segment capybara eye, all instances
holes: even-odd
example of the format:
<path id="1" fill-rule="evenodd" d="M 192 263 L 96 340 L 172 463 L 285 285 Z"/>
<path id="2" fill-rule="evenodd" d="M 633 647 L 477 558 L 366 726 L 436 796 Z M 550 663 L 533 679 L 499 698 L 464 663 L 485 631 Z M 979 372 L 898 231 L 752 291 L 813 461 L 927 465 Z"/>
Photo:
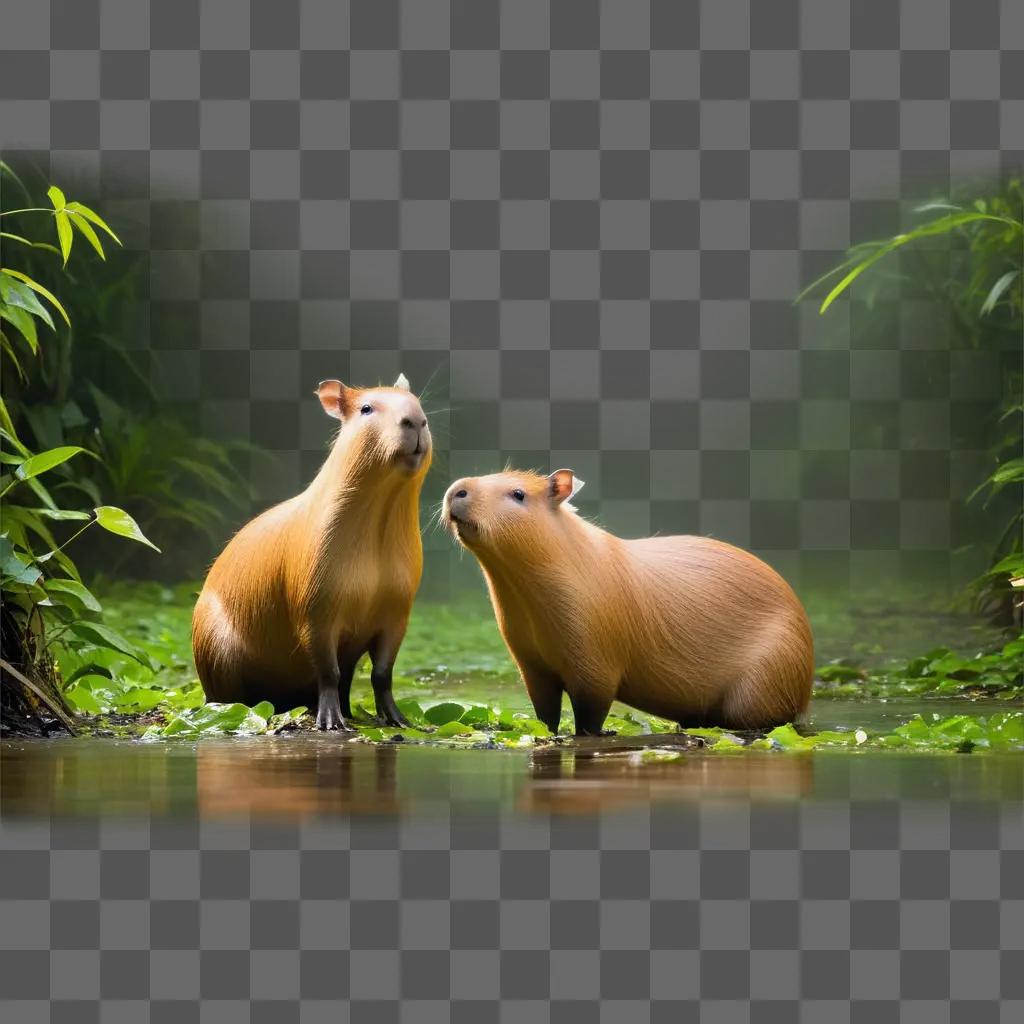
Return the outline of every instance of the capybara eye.
<path id="1" fill-rule="evenodd" d="M 360 411 L 362 415 L 368 415 L 373 412 L 373 408 L 371 404 L 366 404 L 361 407 Z"/>
<path id="2" fill-rule="evenodd" d="M 523 490 L 518 488 L 511 491 L 511 496 L 518 502 L 523 502 L 525 499 L 525 494 Z"/>

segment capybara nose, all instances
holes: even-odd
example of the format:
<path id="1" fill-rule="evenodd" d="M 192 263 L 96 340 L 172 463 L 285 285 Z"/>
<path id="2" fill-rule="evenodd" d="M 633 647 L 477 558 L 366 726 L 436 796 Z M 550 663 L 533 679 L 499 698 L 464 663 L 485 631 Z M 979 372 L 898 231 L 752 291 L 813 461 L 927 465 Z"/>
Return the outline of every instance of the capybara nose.
<path id="1" fill-rule="evenodd" d="M 446 495 L 445 501 L 447 513 L 451 519 L 464 519 L 470 503 L 468 490 L 463 480 L 458 480 L 451 485 Z"/>

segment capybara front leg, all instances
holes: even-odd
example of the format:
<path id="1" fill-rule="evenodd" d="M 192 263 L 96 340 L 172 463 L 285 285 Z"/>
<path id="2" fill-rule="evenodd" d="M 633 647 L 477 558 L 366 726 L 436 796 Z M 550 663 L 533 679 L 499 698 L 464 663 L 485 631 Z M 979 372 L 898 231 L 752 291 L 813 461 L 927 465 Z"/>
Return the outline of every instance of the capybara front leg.
<path id="1" fill-rule="evenodd" d="M 318 698 L 317 727 L 321 730 L 347 730 L 349 727 L 343 715 L 340 702 L 339 683 L 337 671 L 332 676 L 321 677 L 318 682 Z"/>
<path id="2" fill-rule="evenodd" d="M 317 727 L 321 730 L 348 730 L 349 727 L 342 712 L 340 693 L 341 674 L 335 650 L 316 651 L 313 658 L 316 671 L 318 692 Z"/>
<path id="3" fill-rule="evenodd" d="M 377 716 L 387 725 L 400 728 L 410 728 L 410 723 L 397 707 L 393 694 L 393 668 L 397 653 L 405 632 L 405 622 L 395 633 L 380 635 L 371 646 L 370 655 L 372 663 L 371 682 L 373 689 Z"/>
<path id="4" fill-rule="evenodd" d="M 537 719 L 547 726 L 552 734 L 557 734 L 561 716 L 562 694 L 563 690 L 561 682 L 557 677 L 545 672 L 540 672 L 520 664 L 523 679 L 535 711 Z"/>
<path id="5" fill-rule="evenodd" d="M 612 732 L 604 733 L 602 728 L 611 704 L 611 698 L 605 698 L 592 693 L 575 690 L 570 690 L 569 694 L 574 716 L 576 736 L 591 736 L 612 735 Z"/>

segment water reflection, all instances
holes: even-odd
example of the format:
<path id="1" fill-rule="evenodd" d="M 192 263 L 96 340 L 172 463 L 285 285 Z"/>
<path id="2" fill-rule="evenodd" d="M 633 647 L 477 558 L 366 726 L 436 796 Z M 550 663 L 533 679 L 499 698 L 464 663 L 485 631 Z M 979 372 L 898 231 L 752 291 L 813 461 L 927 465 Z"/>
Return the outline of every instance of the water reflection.
<path id="1" fill-rule="evenodd" d="M 235 755 L 230 744 L 198 744 L 196 806 L 201 817 L 224 817 L 240 814 L 256 817 L 292 818 L 401 813 L 404 802 L 398 797 L 398 745 L 371 746 L 349 742 L 317 744 L 313 749 L 295 744 L 280 745 L 268 751 L 256 745 L 244 762 Z"/>
<path id="2" fill-rule="evenodd" d="M 574 748 L 546 748 L 535 751 L 530 760 L 530 784 L 522 788 L 518 807 L 529 812 L 586 813 L 646 803 L 714 798 L 777 799 L 797 798 L 813 793 L 815 758 L 802 756 L 780 756 L 769 753 L 748 752 L 731 756 L 702 754 L 690 749 L 677 760 L 649 761 L 642 757 L 644 745 L 633 742 L 610 749 L 584 743 Z M 658 737 L 658 748 L 673 747 L 672 737 Z"/>
<path id="3" fill-rule="evenodd" d="M 199 815 L 205 818 L 302 819 L 473 813 L 480 810 L 546 814 L 584 814 L 663 802 L 889 799 L 1023 800 L 1024 776 L 1020 755 L 926 755 L 877 752 L 780 754 L 748 751 L 734 755 L 706 754 L 678 736 L 568 742 L 531 751 L 438 749 L 405 745 L 373 745 L 325 736 L 302 734 L 288 737 L 208 740 L 193 744 L 95 740 L 6 741 L 0 750 L 0 806 L 5 817 L 90 815 L 125 816 Z M 680 747 L 678 760 L 648 762 L 639 755 L 643 744 Z"/>

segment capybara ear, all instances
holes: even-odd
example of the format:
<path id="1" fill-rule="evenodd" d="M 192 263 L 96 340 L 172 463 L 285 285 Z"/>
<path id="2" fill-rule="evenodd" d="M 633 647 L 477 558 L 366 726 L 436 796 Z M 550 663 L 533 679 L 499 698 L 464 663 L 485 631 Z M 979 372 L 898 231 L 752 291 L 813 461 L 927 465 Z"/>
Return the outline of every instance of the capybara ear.
<path id="1" fill-rule="evenodd" d="M 318 397 L 324 410 L 328 415 L 338 419 L 344 419 L 348 412 L 352 400 L 353 390 L 344 385 L 340 380 L 330 379 L 320 382 L 316 391 Z"/>
<path id="2" fill-rule="evenodd" d="M 573 472 L 568 469 L 559 469 L 548 476 L 549 488 L 549 497 L 555 505 L 560 504 L 575 493 L 578 488 L 574 487 L 575 479 Z"/>
<path id="3" fill-rule="evenodd" d="M 404 373 L 400 373 L 394 383 L 393 387 L 400 390 L 406 391 L 410 391 L 410 384 Z"/>

